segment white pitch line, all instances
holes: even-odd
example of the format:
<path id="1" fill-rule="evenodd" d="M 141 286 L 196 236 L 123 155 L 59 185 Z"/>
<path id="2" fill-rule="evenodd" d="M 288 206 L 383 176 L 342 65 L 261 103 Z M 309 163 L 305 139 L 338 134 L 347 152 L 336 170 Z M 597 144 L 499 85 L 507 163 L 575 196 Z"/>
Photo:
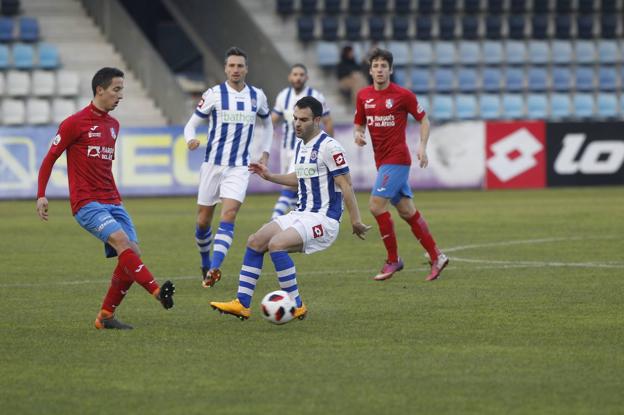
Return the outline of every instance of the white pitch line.
<path id="1" fill-rule="evenodd" d="M 454 261 L 470 263 L 498 265 L 506 265 L 536 267 L 581 267 L 604 268 L 624 268 L 624 264 L 618 263 L 600 263 L 594 262 L 572 263 L 561 262 L 543 261 L 512 261 L 494 260 L 474 259 L 462 258 L 454 256 L 450 258 Z"/>
<path id="2" fill-rule="evenodd" d="M 454 252 L 472 249 L 491 247 L 497 247 L 517 245 L 528 244 L 534 244 L 555 242 L 584 240 L 593 239 L 591 240 L 600 239 L 618 239 L 622 237 L 610 236 L 602 236 L 598 237 L 561 237 L 545 238 L 533 239 L 519 240 L 505 241 L 486 243 L 466 245 L 447 248 L 443 250 L 445 253 Z"/>

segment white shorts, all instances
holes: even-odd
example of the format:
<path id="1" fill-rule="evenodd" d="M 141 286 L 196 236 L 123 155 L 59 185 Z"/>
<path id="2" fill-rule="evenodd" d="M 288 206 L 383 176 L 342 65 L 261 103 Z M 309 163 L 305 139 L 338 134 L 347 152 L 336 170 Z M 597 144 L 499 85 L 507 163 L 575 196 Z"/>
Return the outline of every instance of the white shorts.
<path id="1" fill-rule="evenodd" d="M 288 174 L 290 166 L 291 166 L 292 160 L 295 154 L 295 150 L 293 148 L 292 150 L 287 148 L 281 148 L 280 151 L 280 173 L 283 174 Z"/>
<path id="2" fill-rule="evenodd" d="M 340 223 L 339 222 L 320 213 L 303 211 L 292 211 L 285 215 L 279 216 L 273 220 L 279 225 L 283 231 L 290 227 L 294 228 L 299 234 L 303 240 L 303 252 L 309 254 L 323 250 L 331 246 L 338 236 Z"/>
<path id="3" fill-rule="evenodd" d="M 219 202 L 221 198 L 233 199 L 243 203 L 248 185 L 250 174 L 247 166 L 239 166 L 233 167 L 216 165 L 204 162 L 201 166 L 200 171 L 200 177 L 197 204 L 205 206 L 212 206 Z"/>

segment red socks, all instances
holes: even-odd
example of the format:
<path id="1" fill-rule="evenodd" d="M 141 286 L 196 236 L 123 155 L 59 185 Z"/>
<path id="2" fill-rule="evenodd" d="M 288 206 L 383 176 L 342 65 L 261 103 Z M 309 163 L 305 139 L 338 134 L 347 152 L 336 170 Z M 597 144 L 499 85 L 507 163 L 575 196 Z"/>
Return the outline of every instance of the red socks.
<path id="1" fill-rule="evenodd" d="M 159 287 L 153 276 L 143 263 L 138 255 L 131 249 L 127 249 L 119 255 L 119 265 L 124 270 L 126 275 L 147 290 L 150 294 L 154 294 Z"/>
<path id="2" fill-rule="evenodd" d="M 391 217 L 390 212 L 387 211 L 375 217 L 379 227 L 381 237 L 387 251 L 387 262 L 398 262 L 398 252 L 396 236 L 394 229 L 393 222 Z"/>
<path id="3" fill-rule="evenodd" d="M 409 219 L 406 221 L 410 224 L 412 232 L 420 242 L 423 247 L 428 253 L 432 262 L 436 261 L 438 257 L 439 251 L 433 238 L 429 231 L 427 224 L 423 217 L 421 215 L 419 211 L 415 211 L 417 212 Z"/>
<path id="4" fill-rule="evenodd" d="M 118 264 L 112 275 L 110 287 L 103 301 L 102 309 L 114 314 L 117 306 L 120 304 L 134 281 L 127 276 L 119 264 Z"/>

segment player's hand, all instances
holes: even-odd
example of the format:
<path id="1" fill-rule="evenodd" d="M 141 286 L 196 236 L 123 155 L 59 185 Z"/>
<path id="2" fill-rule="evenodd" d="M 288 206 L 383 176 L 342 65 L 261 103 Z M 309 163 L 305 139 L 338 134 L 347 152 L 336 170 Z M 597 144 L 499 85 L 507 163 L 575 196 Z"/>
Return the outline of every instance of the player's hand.
<path id="1" fill-rule="evenodd" d="M 355 141 L 356 145 L 360 146 L 361 147 L 365 146 L 367 143 L 365 139 L 364 133 L 360 131 L 356 131 L 354 134 Z"/>
<path id="2" fill-rule="evenodd" d="M 248 169 L 249 171 L 258 175 L 264 179 L 267 179 L 269 172 L 268 167 L 264 164 L 257 162 L 251 162 L 249 165 Z"/>
<path id="3" fill-rule="evenodd" d="M 257 163 L 266 166 L 268 165 L 269 153 L 265 152 L 263 152 L 261 157 L 260 158 Z"/>
<path id="4" fill-rule="evenodd" d="M 369 225 L 366 225 L 360 222 L 357 222 L 352 224 L 353 232 L 357 237 L 363 240 L 365 239 L 365 234 L 373 227 Z"/>
<path id="5" fill-rule="evenodd" d="M 426 151 L 426 149 L 421 146 L 419 146 L 419 148 L 417 152 L 417 157 L 419 161 L 419 165 L 422 169 L 423 168 L 427 167 L 428 163 L 428 157 Z"/>
<path id="6" fill-rule="evenodd" d="M 48 201 L 46 197 L 42 197 L 37 199 L 36 206 L 37 212 L 40 218 L 43 220 L 47 221 L 48 219 Z"/>
<path id="7" fill-rule="evenodd" d="M 189 150 L 194 150 L 198 148 L 200 144 L 200 141 L 197 139 L 193 139 L 186 143 Z"/>

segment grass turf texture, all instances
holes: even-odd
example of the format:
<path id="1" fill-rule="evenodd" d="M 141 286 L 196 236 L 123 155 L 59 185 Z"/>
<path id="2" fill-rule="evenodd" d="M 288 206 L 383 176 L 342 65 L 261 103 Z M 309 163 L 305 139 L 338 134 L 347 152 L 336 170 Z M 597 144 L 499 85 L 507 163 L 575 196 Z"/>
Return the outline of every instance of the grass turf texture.
<path id="1" fill-rule="evenodd" d="M 384 283 L 371 280 L 385 257 L 376 226 L 364 242 L 351 235 L 347 218 L 338 241 L 327 251 L 309 256 L 294 254 L 301 294 L 310 310 L 308 319 L 274 327 L 261 318 L 258 303 L 264 294 L 279 287 L 268 255 L 252 307 L 252 318 L 245 322 L 211 311 L 207 302 L 233 299 L 246 237 L 268 218 L 276 196 L 249 196 L 237 221 L 233 246 L 224 265 L 224 278 L 212 289 L 200 288 L 199 257 L 194 242 L 194 198 L 130 199 L 125 202 L 138 230 L 145 263 L 161 282 L 168 277 L 177 282 L 176 307 L 166 312 L 136 284 L 118 311 L 119 318 L 136 326 L 134 331 L 97 331 L 91 327 L 116 262 L 104 259 L 102 245 L 74 222 L 67 201 L 51 201 L 49 223 L 42 223 L 36 216 L 34 202 L 0 202 L 1 301 L 0 340 L 0 398 L 3 413 L 220 413 L 341 413 L 520 414 L 621 413 L 624 403 L 624 309 L 623 188 L 602 188 L 504 192 L 418 192 L 415 199 L 441 247 L 449 249 L 451 263 L 440 280 L 426 284 L 427 267 L 420 247 L 398 215 L 393 216 L 406 269 Z M 366 211 L 367 194 L 358 195 L 365 223 L 375 224 Z M 500 246 L 500 242 L 541 240 Z"/>

